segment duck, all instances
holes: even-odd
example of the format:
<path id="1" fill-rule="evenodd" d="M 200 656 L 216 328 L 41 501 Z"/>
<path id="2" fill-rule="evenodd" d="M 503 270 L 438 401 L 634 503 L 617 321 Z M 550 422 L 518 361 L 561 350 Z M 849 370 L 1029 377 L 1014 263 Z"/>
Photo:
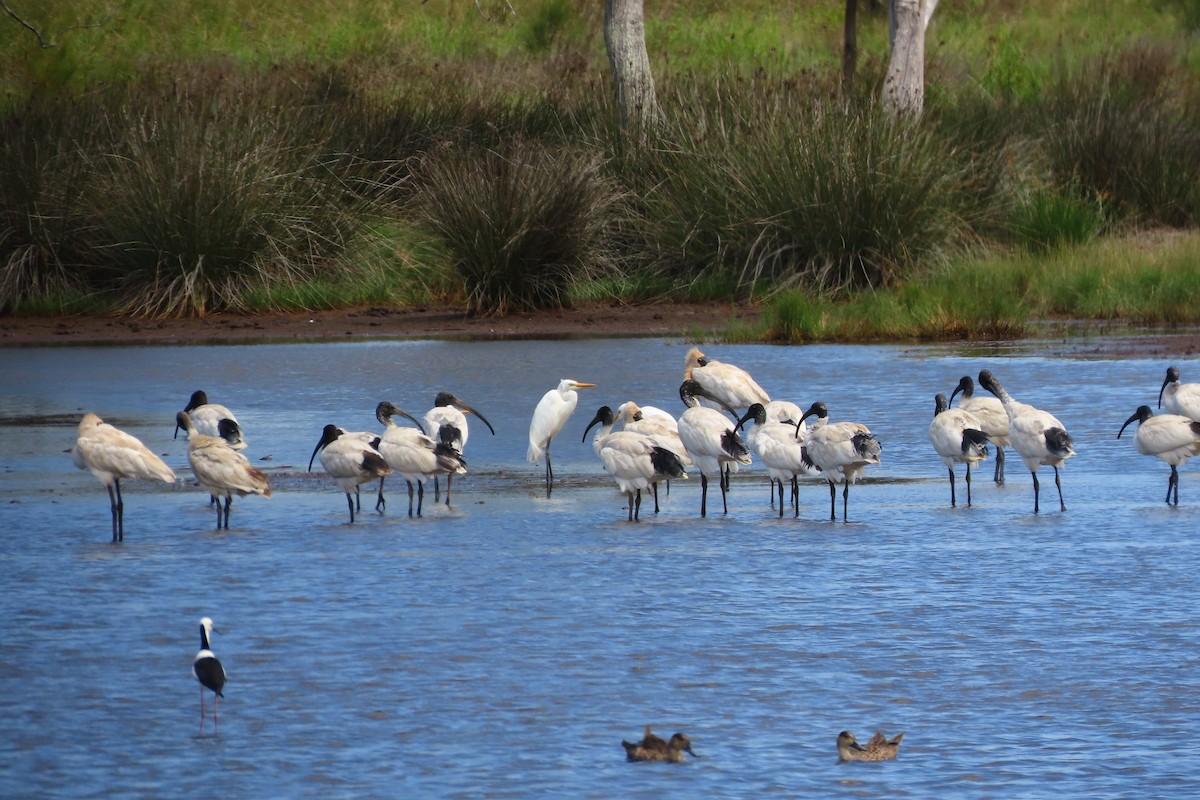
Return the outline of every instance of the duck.
<path id="1" fill-rule="evenodd" d="M 865 746 L 859 744 L 851 731 L 842 731 L 837 738 L 837 747 L 840 761 L 876 761 L 891 760 L 897 757 L 899 746 L 904 733 L 902 732 L 889 739 L 881 732 L 876 732 Z"/>
<path id="2" fill-rule="evenodd" d="M 632 743 L 622 739 L 622 743 L 627 755 L 627 760 L 631 762 L 648 761 L 663 761 L 673 763 L 683 763 L 686 759 L 684 753 L 690 754 L 697 758 L 701 757 L 694 752 L 689 738 L 684 734 L 680 732 L 675 733 L 668 742 L 651 732 L 650 726 L 646 726 L 644 730 L 644 738 L 639 742 Z"/>

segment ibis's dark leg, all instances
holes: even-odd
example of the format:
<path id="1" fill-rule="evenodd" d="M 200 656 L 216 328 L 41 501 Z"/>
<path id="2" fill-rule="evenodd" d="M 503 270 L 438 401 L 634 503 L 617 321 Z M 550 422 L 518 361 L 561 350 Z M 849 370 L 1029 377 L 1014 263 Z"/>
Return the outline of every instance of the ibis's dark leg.
<path id="1" fill-rule="evenodd" d="M 1032 472 L 1034 493 L 1035 497 L 1035 503 L 1034 512 L 1035 514 L 1039 513 L 1039 504 L 1040 484 L 1036 472 Z"/>
<path id="2" fill-rule="evenodd" d="M 701 473 L 702 498 L 701 507 L 701 516 L 706 518 L 706 499 L 708 483 L 707 476 Z"/>
<path id="3" fill-rule="evenodd" d="M 848 503 L 849 479 L 847 478 L 844 483 L 843 496 L 843 521 L 844 523 L 848 521 L 847 509 Z"/>
<path id="4" fill-rule="evenodd" d="M 634 518 L 634 499 L 632 491 L 626 491 L 625 494 L 627 501 L 627 521 L 632 522 Z"/>
<path id="5" fill-rule="evenodd" d="M 799 513 L 798 476 L 793 475 L 791 486 L 792 503 L 794 511 L 794 517 L 798 519 Z"/>
<path id="6" fill-rule="evenodd" d="M 1057 467 L 1054 467 L 1055 477 L 1055 483 L 1057 488 L 1060 501 L 1060 511 L 1066 511 L 1065 504 L 1063 500 L 1059 471 Z"/>
<path id="7" fill-rule="evenodd" d="M 775 506 L 775 494 L 776 492 L 775 479 L 771 478 L 770 481 L 770 489 L 769 493 L 770 497 L 770 504 L 773 509 Z"/>
<path id="8" fill-rule="evenodd" d="M 452 473 L 447 473 L 447 497 L 445 502 L 448 508 L 451 503 L 451 495 Z M 438 479 L 435 475 L 435 503 L 438 498 L 436 493 L 438 485 Z"/>
<path id="9" fill-rule="evenodd" d="M 634 520 L 640 520 L 641 491 L 640 488 L 636 490 L 636 499 L 634 509 Z"/>
<path id="10" fill-rule="evenodd" d="M 355 518 L 355 505 L 354 500 L 350 494 L 351 493 L 346 493 L 346 496 L 348 504 L 350 517 L 350 522 L 353 523 Z"/>
<path id="11" fill-rule="evenodd" d="M 119 480 L 114 480 L 114 487 L 107 487 L 110 498 L 110 507 L 112 518 L 112 542 L 118 542 L 123 540 L 123 503 L 120 496 L 119 484 Z"/>
<path id="12" fill-rule="evenodd" d="M 654 513 L 657 514 L 660 512 L 658 496 L 658 483 L 654 482 L 652 485 L 654 500 Z M 668 492 L 669 490 L 669 480 L 668 482 Z"/>
<path id="13" fill-rule="evenodd" d="M 440 499 L 440 493 L 439 478 L 435 474 L 435 502 L 438 502 Z M 448 477 L 448 493 L 449 493 L 449 475 Z M 449 504 L 449 494 L 448 494 L 447 505 Z"/>
<path id="14" fill-rule="evenodd" d="M 966 481 L 967 491 L 968 507 L 971 507 L 972 503 L 971 498 L 971 466 L 968 461 L 966 469 Z"/>
<path id="15" fill-rule="evenodd" d="M 423 480 L 418 480 L 417 485 L 417 516 L 422 517 L 424 488 L 423 487 Z"/>
<path id="16" fill-rule="evenodd" d="M 386 501 L 383 492 L 384 477 L 381 477 L 378 489 L 378 493 L 376 507 L 375 507 L 377 511 L 382 511 L 386 506 Z"/>
<path id="17" fill-rule="evenodd" d="M 1001 484 L 1005 483 L 1004 469 L 1005 459 L 1003 447 L 996 446 L 996 460 L 994 478 L 994 483 Z"/>
<path id="18" fill-rule="evenodd" d="M 948 468 L 949 475 L 949 479 L 951 491 L 951 503 L 952 507 L 956 507 L 955 480 L 955 476 L 953 468 Z"/>
<path id="19" fill-rule="evenodd" d="M 778 482 L 779 512 L 779 518 L 783 518 L 784 504 L 784 484 L 781 478 Z M 775 485 L 775 480 L 772 478 L 772 505 L 774 505 Z"/>
<path id="20" fill-rule="evenodd" d="M 413 486 L 411 481 L 406 479 L 408 490 L 409 505 L 408 512 L 408 516 L 411 517 L 413 516 L 413 492 L 414 494 Z"/>
<path id="21" fill-rule="evenodd" d="M 1178 477 L 1176 465 L 1171 465 L 1171 473 L 1169 481 L 1166 501 L 1169 506 L 1171 503 L 1172 489 L 1174 489 L 1174 505 L 1178 506 Z"/>
<path id="22" fill-rule="evenodd" d="M 232 499 L 231 495 L 227 495 L 224 502 L 224 528 L 229 531 L 229 519 Z"/>
<path id="23" fill-rule="evenodd" d="M 727 496 L 727 489 L 728 473 L 726 473 L 725 478 L 726 482 L 722 483 L 721 488 L 723 508 L 723 513 L 728 514 L 726 494 Z"/>

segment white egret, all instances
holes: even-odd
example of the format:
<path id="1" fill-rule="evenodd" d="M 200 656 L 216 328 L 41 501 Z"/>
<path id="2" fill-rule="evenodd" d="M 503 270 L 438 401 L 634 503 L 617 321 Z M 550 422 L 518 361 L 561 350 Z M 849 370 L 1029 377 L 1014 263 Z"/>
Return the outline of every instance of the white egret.
<path id="1" fill-rule="evenodd" d="M 234 449 L 221 437 L 208 436 L 198 432 L 188 413 L 182 411 L 177 414 L 177 425 L 186 431 L 188 436 L 188 460 L 194 475 L 203 488 L 217 501 L 217 528 L 229 530 L 229 519 L 232 496 L 258 495 L 270 498 L 272 494 L 268 476 L 260 470 L 252 466 L 242 453 Z M 223 512 L 220 501 L 221 497 L 225 498 Z"/>
<path id="2" fill-rule="evenodd" d="M 983 431 L 979 419 L 961 408 L 949 408 L 946 396 L 939 392 L 935 398 L 934 416 L 928 429 L 928 437 L 934 449 L 948 470 L 951 492 L 951 505 L 956 507 L 954 464 L 966 463 L 967 504 L 971 507 L 971 466 L 987 457 L 988 435 Z"/>
<path id="3" fill-rule="evenodd" d="M 1001 400 L 1009 419 L 1009 436 L 1012 446 L 1021 456 L 1032 475 L 1035 500 L 1034 514 L 1039 513 L 1040 484 L 1037 475 L 1038 466 L 1043 465 L 1053 466 L 1060 502 L 1060 510 L 1065 511 L 1058 467 L 1063 465 L 1066 459 L 1075 455 L 1072 439 L 1061 422 L 1050 413 L 1013 399 L 990 371 L 985 369 L 979 373 L 978 383 L 985 389 Z"/>
<path id="4" fill-rule="evenodd" d="M 1200 453 L 1200 423 L 1182 415 L 1170 414 L 1155 416 L 1148 406 L 1142 405 L 1126 421 L 1117 435 L 1118 440 L 1127 426 L 1136 420 L 1139 424 L 1134 440 L 1135 447 L 1141 454 L 1156 457 L 1169 465 L 1171 469 L 1166 498 L 1167 505 L 1172 504 L 1172 492 L 1174 496 L 1174 505 L 1178 506 L 1178 478 L 1177 467 L 1185 463 L 1192 457 Z"/>
<path id="5" fill-rule="evenodd" d="M 996 454 L 994 474 L 994 482 L 1002 485 L 1005 481 L 1005 447 L 1009 445 L 1009 423 L 1007 414 L 998 398 L 974 394 L 974 382 L 970 376 L 962 376 L 950 397 L 951 403 L 961 391 L 962 397 L 957 406 L 971 414 L 978 420 L 980 429 L 988 436 L 990 442 L 995 446 Z"/>
<path id="6" fill-rule="evenodd" d="M 308 471 L 312 470 L 313 461 L 319 453 L 323 468 L 335 480 L 346 496 L 349 508 L 350 522 L 354 523 L 356 510 L 361 510 L 359 486 L 376 479 L 381 480 L 391 473 L 391 468 L 377 449 L 381 437 L 363 432 L 349 433 L 335 425 L 327 424 L 311 456 Z"/>
<path id="7" fill-rule="evenodd" d="M 175 473 L 157 455 L 152 452 L 135 437 L 105 422 L 94 413 L 86 413 L 78 425 L 77 440 L 72 450 L 73 461 L 78 469 L 86 469 L 108 489 L 112 518 L 113 542 L 123 541 L 123 502 L 120 485 L 122 479 L 160 480 L 172 484 L 176 479 Z"/>
<path id="8" fill-rule="evenodd" d="M 850 422 L 828 423 L 828 410 L 824 402 L 815 402 L 802 416 L 801 421 L 796 426 L 796 435 L 800 436 L 800 424 L 810 417 L 817 417 L 817 422 L 810 426 L 804 438 L 806 452 L 813 464 L 822 471 L 829 484 L 831 499 L 831 520 L 836 520 L 836 480 L 840 477 L 843 482 L 843 522 L 847 521 L 848 494 L 849 488 L 863 473 L 866 466 L 880 464 L 882 445 L 865 424 Z"/>
<path id="9" fill-rule="evenodd" d="M 556 388 L 546 392 L 538 403 L 533 414 L 529 430 L 529 445 L 527 451 L 527 461 L 535 464 L 544 453 L 546 462 L 546 481 L 547 497 L 552 493 L 553 473 L 550 454 L 550 443 L 561 430 L 566 421 L 574 411 L 578 401 L 577 389 L 595 387 L 593 383 L 580 382 L 572 379 L 562 379 Z"/>

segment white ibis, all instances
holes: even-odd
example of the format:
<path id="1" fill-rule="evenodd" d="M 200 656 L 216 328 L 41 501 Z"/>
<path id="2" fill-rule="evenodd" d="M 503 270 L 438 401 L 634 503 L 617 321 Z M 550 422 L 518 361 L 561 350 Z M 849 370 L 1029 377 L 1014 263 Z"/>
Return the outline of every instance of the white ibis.
<path id="1" fill-rule="evenodd" d="M 974 395 L 974 382 L 970 376 L 963 376 L 950 396 L 951 403 L 961 391 L 962 397 L 957 406 L 973 415 L 979 422 L 978 428 L 986 434 L 996 450 L 994 482 L 1002 485 L 1005 480 L 1005 455 L 1004 448 L 1009 445 L 1009 420 L 1002 403 L 996 397 Z"/>
<path id="2" fill-rule="evenodd" d="M 767 408 L 762 403 L 753 403 L 738 423 L 754 422 L 746 436 L 750 448 L 767 469 L 771 480 L 772 498 L 777 484 L 779 501 L 779 517 L 783 518 L 784 506 L 784 486 L 786 481 L 791 487 L 792 504 L 797 518 L 799 513 L 798 496 L 798 476 L 802 474 L 813 474 L 817 471 L 805 458 L 803 437 L 797 438 L 797 423 L 804 414 L 796 414 L 794 420 L 787 422 L 769 420 Z"/>
<path id="3" fill-rule="evenodd" d="M 192 672 L 200 684 L 200 731 L 202 735 L 205 712 L 204 707 L 204 693 L 206 689 L 214 692 L 214 709 L 213 713 L 214 733 L 216 733 L 218 724 L 219 698 L 223 698 L 223 687 L 226 682 L 226 673 L 221 663 L 211 650 L 210 637 L 213 630 L 213 621 L 205 616 L 200 621 L 201 646 L 193 661 Z"/>
<path id="4" fill-rule="evenodd" d="M 593 383 L 580 382 L 572 379 L 562 379 L 556 388 L 545 393 L 534 410 L 529 429 L 529 445 L 527 451 L 527 461 L 535 464 L 544 453 L 546 464 L 545 470 L 547 497 L 552 492 L 553 474 L 550 453 L 550 443 L 561 430 L 566 421 L 574 411 L 578 400 L 577 389 L 595 387 Z"/>
<path id="5" fill-rule="evenodd" d="M 734 365 L 708 358 L 697 348 L 691 348 L 686 357 L 684 379 L 694 381 L 704 389 L 709 399 L 730 409 L 738 409 L 745 408 L 756 402 L 764 404 L 770 403 L 770 398 L 765 390 L 744 370 Z M 701 400 L 704 396 L 698 396 L 696 400 Z M 734 417 L 739 415 L 733 410 Z"/>
<path id="6" fill-rule="evenodd" d="M 671 451 L 686 469 L 694 465 L 679 436 L 677 420 L 667 411 L 651 406 L 638 406 L 634 401 L 628 401 L 617 408 L 616 415 L 622 425 L 622 429 L 647 435 L 651 437 L 657 445 Z M 655 500 L 655 512 L 659 510 L 658 501 L 657 482 L 653 485 Z M 670 480 L 666 481 L 668 496 L 670 492 Z"/>
<path id="7" fill-rule="evenodd" d="M 1010 443 L 1022 458 L 1032 475 L 1035 500 L 1034 514 L 1039 513 L 1040 484 L 1037 475 L 1038 466 L 1048 465 L 1053 467 L 1060 501 L 1060 510 L 1065 511 L 1058 467 L 1063 465 L 1066 459 L 1075 455 L 1072 439 L 1061 422 L 1050 413 L 1013 399 L 990 371 L 985 369 L 979 373 L 978 383 L 985 389 L 1000 399 L 1008 416 Z"/>
<path id="8" fill-rule="evenodd" d="M 956 506 L 954 464 L 966 463 L 967 506 L 971 506 L 971 466 L 987 457 L 988 435 L 982 430 L 979 419 L 961 408 L 949 408 L 946 396 L 939 392 L 935 398 L 934 416 L 928 429 L 928 437 L 934 449 L 948 470 L 951 492 L 951 506 Z"/>
<path id="9" fill-rule="evenodd" d="M 391 473 L 391 468 L 377 449 L 381 437 L 363 432 L 350 433 L 332 424 L 326 424 L 311 457 L 307 471 L 312 471 L 312 463 L 319 453 L 323 468 L 335 480 L 346 496 L 349 508 L 350 522 L 354 523 L 356 510 L 361 510 L 359 486 L 376 479 L 381 480 Z"/>
<path id="10" fill-rule="evenodd" d="M 1177 367 L 1172 366 L 1167 369 L 1166 377 L 1160 390 L 1158 405 L 1160 409 L 1165 405 L 1168 412 L 1200 421 L 1200 384 L 1191 383 L 1183 385 L 1180 381 L 1180 373 Z"/>
<path id="11" fill-rule="evenodd" d="M 724 513 L 727 513 L 727 488 L 724 476 L 725 467 L 729 464 L 751 464 L 750 451 L 730 420 L 718 411 L 699 405 L 699 398 L 704 397 L 724 405 L 694 380 L 685 380 L 680 387 L 679 392 L 682 402 L 688 407 L 678 420 L 678 431 L 680 438 L 690 457 L 701 473 L 702 498 L 701 507 L 701 516 L 706 517 L 707 505 L 706 501 L 709 476 L 717 477 L 721 490 Z M 736 412 L 725 406 L 736 419 Z"/>
<path id="12" fill-rule="evenodd" d="M 385 428 L 377 449 L 393 471 L 405 478 L 408 487 L 409 505 L 408 516 L 413 517 L 413 495 L 415 482 L 417 491 L 417 517 L 422 516 L 424 482 L 435 475 L 466 474 L 466 461 L 451 446 L 436 441 L 422 432 L 420 422 L 406 412 L 386 400 L 377 405 L 376 418 Z M 415 428 L 399 427 L 394 420 L 395 416 L 404 416 L 419 427 Z M 381 486 L 376 509 L 385 505 Z"/>
<path id="13" fill-rule="evenodd" d="M 1172 492 L 1174 496 L 1174 505 L 1178 506 L 1178 478 L 1177 467 L 1185 463 L 1192 457 L 1200 453 L 1200 423 L 1182 415 L 1170 414 L 1155 416 L 1148 406 L 1142 405 L 1126 421 L 1117 435 L 1118 440 L 1127 426 L 1136 420 L 1139 424 L 1134 440 L 1135 446 L 1140 454 L 1156 457 L 1169 465 L 1171 469 L 1166 498 L 1167 505 L 1172 504 Z"/>
<path id="14" fill-rule="evenodd" d="M 796 427 L 796 435 L 800 436 L 800 424 L 811 417 L 817 417 L 817 422 L 809 428 L 804 438 L 805 450 L 813 464 L 822 471 L 829 484 L 831 499 L 831 520 L 836 520 L 836 480 L 840 477 L 843 482 L 843 522 L 847 521 L 848 494 L 849 488 L 863 473 L 867 465 L 879 465 L 882 445 L 865 424 L 850 422 L 828 423 L 828 410 L 825 403 L 817 401 L 805 411 Z"/>
<path id="15" fill-rule="evenodd" d="M 272 494 L 268 476 L 260 470 L 252 466 L 242 453 L 234 449 L 221 437 L 208 436 L 198 432 L 188 413 L 182 411 L 177 414 L 177 425 L 186 431 L 188 436 L 188 461 L 197 480 L 217 502 L 217 528 L 229 530 L 229 519 L 232 496 L 258 495 L 270 498 Z M 223 513 L 220 501 L 221 496 L 225 498 Z"/>
<path id="16" fill-rule="evenodd" d="M 236 418 L 228 408 L 222 405 L 209 403 L 206 393 L 202 390 L 196 390 L 191 396 L 183 411 L 189 415 L 197 431 L 204 435 L 223 438 L 234 449 L 241 450 L 247 447 L 241 428 Z M 175 439 L 181 427 L 177 424 L 175 431 Z"/>
<path id="17" fill-rule="evenodd" d="M 426 434 L 437 441 L 447 444 L 461 455 L 465 452 L 465 447 L 470 436 L 466 414 L 475 414 L 488 428 L 494 437 L 495 432 L 489 421 L 478 411 L 449 392 L 443 391 L 436 395 L 434 405 L 423 417 L 423 428 Z M 450 498 L 452 474 L 447 474 L 447 494 L 446 505 L 450 506 Z M 439 499 L 439 483 L 435 475 L 435 502 Z"/>
<path id="18" fill-rule="evenodd" d="M 694 752 L 689 737 L 680 732 L 674 733 L 669 741 L 665 741 L 651 732 L 650 726 L 645 726 L 643 740 L 636 742 L 629 742 L 622 739 L 622 745 L 626 752 L 628 761 L 632 762 L 653 761 L 660 761 L 674 763 L 682 763 L 685 759 L 684 753 L 690 754 L 699 759 L 699 755 Z"/>
<path id="19" fill-rule="evenodd" d="M 72 450 L 73 460 L 77 468 L 89 470 L 108 490 L 112 517 L 112 542 L 123 541 L 123 500 L 121 494 L 120 479 L 160 480 L 172 484 L 176 479 L 175 473 L 155 454 L 147 448 L 135 437 L 105 422 L 94 413 L 86 413 L 78 425 L 77 441 Z"/>
<path id="20" fill-rule="evenodd" d="M 684 467 L 677 455 L 656 443 L 653 438 L 644 434 L 626 430 L 611 432 L 615 417 L 608 406 L 602 406 L 584 432 L 584 440 L 593 426 L 601 425 L 594 441 L 594 447 L 606 470 L 616 480 L 619 490 L 628 498 L 629 522 L 640 519 L 641 492 L 662 480 L 686 478 Z M 655 514 L 659 511 L 656 499 Z"/>

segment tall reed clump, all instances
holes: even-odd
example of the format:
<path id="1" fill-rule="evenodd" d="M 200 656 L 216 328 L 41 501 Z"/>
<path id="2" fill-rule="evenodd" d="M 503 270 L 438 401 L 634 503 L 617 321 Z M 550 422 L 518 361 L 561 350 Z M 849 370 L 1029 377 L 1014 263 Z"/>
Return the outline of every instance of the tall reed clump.
<path id="1" fill-rule="evenodd" d="M 1196 110 L 1200 86 L 1175 64 L 1173 56 L 1150 48 L 1089 64 L 1076 73 L 1065 74 L 1046 96 L 1043 147 L 1052 170 L 1061 183 L 1075 182 L 1085 196 L 1100 197 L 1116 213 L 1139 222 L 1176 227 L 1193 226 L 1200 218 L 1200 116 Z"/>
<path id="2" fill-rule="evenodd" d="M 912 275 L 919 266 L 941 258 L 965 229 L 965 165 L 926 127 L 891 120 L 875 106 L 846 107 L 829 101 L 773 108 L 721 97 L 710 100 L 720 105 L 717 118 L 677 124 L 675 140 L 658 156 L 657 184 L 646 190 L 644 212 L 663 257 L 693 276 L 709 269 L 735 276 L 742 294 L 766 287 L 793 286 L 836 292 L 864 287 L 887 286 Z"/>
<path id="3" fill-rule="evenodd" d="M 440 239 L 464 284 L 467 307 L 473 313 L 502 315 L 508 312 L 565 305 L 572 285 L 612 273 L 613 253 L 609 234 L 621 212 L 620 193 L 603 174 L 603 161 L 596 153 L 567 147 L 551 147 L 519 138 L 496 148 L 448 144 L 428 154 L 418 173 L 420 189 L 413 204 L 417 218 Z"/>
<path id="4" fill-rule="evenodd" d="M 87 171 L 79 156 L 103 120 L 89 101 L 33 97 L 0 119 L 0 311 L 11 310 L 23 304 L 34 304 L 48 311 L 64 312 L 72 300 L 87 291 L 87 278 L 79 269 L 83 221 L 79 217 L 79 200 L 86 193 Z"/>
<path id="5" fill-rule="evenodd" d="M 92 254 L 97 283 L 120 294 L 119 311 L 149 317 L 201 315 L 214 310 L 241 310 L 248 290 L 305 280 L 330 266 L 359 226 L 361 210 L 331 165 L 334 159 L 302 131 L 295 130 L 296 115 L 255 91 L 264 87 L 201 73 L 195 83 L 180 81 L 172 91 L 146 91 L 144 103 L 132 92 L 109 119 L 116 150 L 92 155 L 93 184 L 86 212 L 92 225 Z"/>

